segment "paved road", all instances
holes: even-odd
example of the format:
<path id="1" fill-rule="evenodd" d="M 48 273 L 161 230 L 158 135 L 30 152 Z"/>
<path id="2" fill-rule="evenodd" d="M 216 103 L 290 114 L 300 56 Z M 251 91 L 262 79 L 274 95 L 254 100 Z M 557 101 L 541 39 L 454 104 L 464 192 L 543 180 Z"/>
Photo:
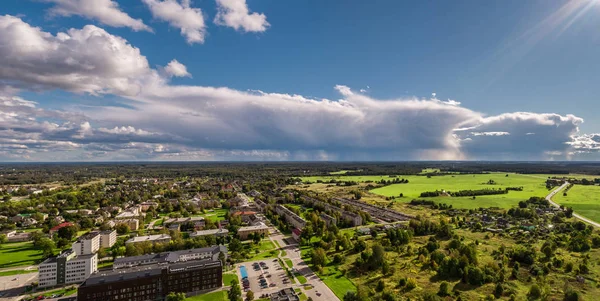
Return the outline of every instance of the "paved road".
<path id="1" fill-rule="evenodd" d="M 560 205 L 552 200 L 552 197 L 562 190 L 570 184 L 569 182 L 565 182 L 564 184 L 554 190 L 549 194 L 546 196 L 546 200 L 548 200 L 552 205 L 556 207 L 560 207 Z M 594 226 L 600 228 L 600 223 L 595 222 L 573 212 L 573 216 L 578 219 Z"/>
<path id="2" fill-rule="evenodd" d="M 299 245 L 290 238 L 287 240 L 282 234 L 278 233 L 270 236 L 269 238 L 276 241 L 281 246 L 282 250 L 286 250 L 286 256 L 282 256 L 282 261 L 285 257 L 289 259 L 293 262 L 293 267 L 297 269 L 299 273 L 307 279 L 307 283 L 313 286 L 314 288 L 310 290 L 302 290 L 306 295 L 314 300 L 341 301 L 318 276 L 310 269 L 308 265 L 301 257 L 301 251 L 300 253 Z M 299 284 L 293 287 L 301 287 Z M 320 294 L 320 297 L 316 294 Z"/>

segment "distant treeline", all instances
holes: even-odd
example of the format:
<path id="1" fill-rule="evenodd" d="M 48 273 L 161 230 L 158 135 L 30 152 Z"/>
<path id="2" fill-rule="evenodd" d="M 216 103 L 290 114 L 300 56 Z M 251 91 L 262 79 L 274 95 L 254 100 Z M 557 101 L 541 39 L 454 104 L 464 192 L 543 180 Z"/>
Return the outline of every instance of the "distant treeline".
<path id="1" fill-rule="evenodd" d="M 437 190 L 436 191 L 422 192 L 419 197 L 436 197 L 444 195 L 449 195 L 455 197 L 476 196 L 505 194 L 512 190 L 513 191 L 522 191 L 524 187 L 505 187 L 507 188 L 491 189 L 467 190 L 462 190 L 455 192 L 449 192 L 451 191 L 446 192 Z"/>

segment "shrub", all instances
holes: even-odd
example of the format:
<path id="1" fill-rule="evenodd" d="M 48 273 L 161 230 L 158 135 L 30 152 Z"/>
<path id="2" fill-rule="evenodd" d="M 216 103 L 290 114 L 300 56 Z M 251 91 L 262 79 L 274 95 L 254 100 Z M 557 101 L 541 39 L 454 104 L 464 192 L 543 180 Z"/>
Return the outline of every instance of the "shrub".
<path id="1" fill-rule="evenodd" d="M 411 290 L 416 288 L 417 286 L 417 282 L 415 278 L 409 278 L 407 279 L 406 288 L 407 290 Z"/>
<path id="2" fill-rule="evenodd" d="M 530 289 L 528 294 L 528 298 L 531 300 L 535 300 L 541 298 L 542 296 L 542 291 L 540 287 L 536 284 L 533 284 Z"/>
<path id="3" fill-rule="evenodd" d="M 441 281 L 439 288 L 438 295 L 443 297 L 446 296 L 450 295 L 450 288 L 448 282 L 444 281 L 442 283 Z"/>

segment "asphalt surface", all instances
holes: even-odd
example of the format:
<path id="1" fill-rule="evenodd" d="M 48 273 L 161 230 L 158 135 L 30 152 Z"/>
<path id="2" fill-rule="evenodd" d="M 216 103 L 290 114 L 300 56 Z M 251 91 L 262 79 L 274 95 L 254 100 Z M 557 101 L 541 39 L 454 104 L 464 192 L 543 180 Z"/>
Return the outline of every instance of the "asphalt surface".
<path id="1" fill-rule="evenodd" d="M 22 274 L 18 275 L 6 276 L 0 277 L 0 301 L 12 301 L 19 300 L 25 292 L 25 287 L 38 279 L 38 273 L 36 272 L 34 273 Z"/>
<path id="2" fill-rule="evenodd" d="M 314 272 L 310 269 L 308 265 L 301 257 L 299 246 L 293 239 L 284 237 L 281 233 L 275 233 L 269 237 L 271 240 L 276 241 L 282 249 L 286 251 L 286 256 L 279 256 L 283 259 L 287 258 L 291 260 L 294 268 L 296 268 L 299 273 L 307 279 L 307 284 L 308 284 L 314 287 L 309 290 L 302 290 L 308 297 L 312 297 L 313 300 L 320 300 L 341 301 Z M 295 287 L 302 287 L 297 280 Z"/>

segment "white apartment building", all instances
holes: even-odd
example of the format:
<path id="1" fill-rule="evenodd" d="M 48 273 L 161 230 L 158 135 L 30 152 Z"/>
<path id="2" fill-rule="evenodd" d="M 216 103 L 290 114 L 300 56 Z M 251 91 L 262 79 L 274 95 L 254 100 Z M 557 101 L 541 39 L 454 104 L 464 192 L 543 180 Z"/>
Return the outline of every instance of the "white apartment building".
<path id="1" fill-rule="evenodd" d="M 66 284 L 74 284 L 81 283 L 87 279 L 91 274 L 97 271 L 97 254 L 93 254 L 77 256 L 73 250 L 68 250 L 55 257 L 49 258 L 39 265 L 39 287 L 49 287 Z"/>
<path id="2" fill-rule="evenodd" d="M 103 248 L 110 248 L 116 243 L 117 239 L 117 234 L 116 230 L 108 230 L 100 232 L 100 247 Z"/>
<path id="3" fill-rule="evenodd" d="M 84 255 L 94 254 L 99 250 L 100 246 L 100 242 L 101 236 L 99 232 L 90 232 L 79 237 L 77 241 L 72 245 L 72 249 L 76 254 L 77 256 Z"/>

